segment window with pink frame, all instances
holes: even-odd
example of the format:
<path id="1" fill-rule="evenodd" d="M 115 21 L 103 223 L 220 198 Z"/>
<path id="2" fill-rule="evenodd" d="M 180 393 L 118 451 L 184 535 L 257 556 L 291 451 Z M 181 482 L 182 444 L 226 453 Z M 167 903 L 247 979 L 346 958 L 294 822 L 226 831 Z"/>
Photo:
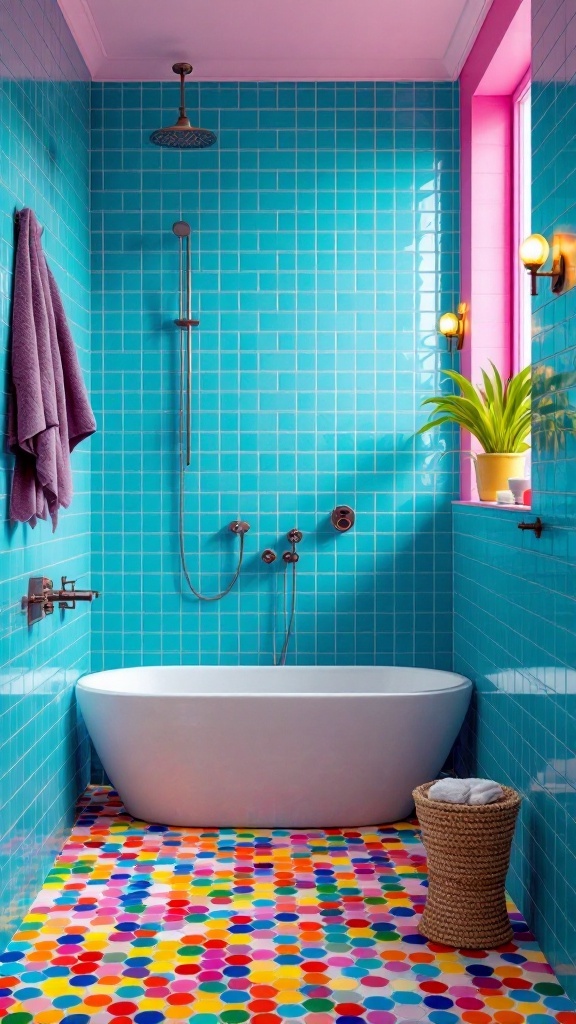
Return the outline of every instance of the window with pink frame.
<path id="1" fill-rule="evenodd" d="M 516 372 L 531 362 L 531 305 L 530 290 L 527 286 L 526 273 L 518 255 L 520 244 L 531 232 L 531 86 L 529 73 L 523 79 L 513 95 L 513 247 L 513 296 L 512 371 Z"/>

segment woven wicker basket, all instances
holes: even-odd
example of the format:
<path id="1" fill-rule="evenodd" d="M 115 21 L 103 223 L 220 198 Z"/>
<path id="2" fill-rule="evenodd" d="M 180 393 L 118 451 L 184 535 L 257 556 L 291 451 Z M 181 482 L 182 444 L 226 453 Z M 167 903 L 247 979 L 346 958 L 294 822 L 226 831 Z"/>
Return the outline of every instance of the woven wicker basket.
<path id="1" fill-rule="evenodd" d="M 506 907 L 505 882 L 515 824 L 521 798 L 512 788 L 503 787 L 505 796 L 499 801 L 483 805 L 455 804 L 428 799 L 427 792 L 433 783 L 427 783 L 415 789 L 413 795 L 428 861 L 429 886 L 426 905 L 420 924 L 420 932 L 432 941 L 461 948 L 476 949 L 494 948 L 509 942 L 513 934 Z"/>

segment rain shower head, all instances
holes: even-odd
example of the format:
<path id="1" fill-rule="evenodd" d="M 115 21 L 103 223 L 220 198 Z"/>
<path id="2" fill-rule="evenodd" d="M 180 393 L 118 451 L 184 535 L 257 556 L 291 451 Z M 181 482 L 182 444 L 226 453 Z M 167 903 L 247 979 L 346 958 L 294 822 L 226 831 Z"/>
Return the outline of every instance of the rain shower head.
<path id="1" fill-rule="evenodd" d="M 192 126 L 186 113 L 185 104 L 185 76 L 191 73 L 193 69 L 191 64 L 182 62 L 173 64 L 172 70 L 180 77 L 180 104 L 178 121 L 173 125 L 155 130 L 150 136 L 150 140 L 153 144 L 163 147 L 179 149 L 195 149 L 208 148 L 216 142 L 217 137 L 212 131 Z"/>

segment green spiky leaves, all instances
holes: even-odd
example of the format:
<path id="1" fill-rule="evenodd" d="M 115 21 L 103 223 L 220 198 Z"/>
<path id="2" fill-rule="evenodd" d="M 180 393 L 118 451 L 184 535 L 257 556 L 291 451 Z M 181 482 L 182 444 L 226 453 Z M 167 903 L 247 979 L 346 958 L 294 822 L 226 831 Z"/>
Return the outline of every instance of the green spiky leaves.
<path id="1" fill-rule="evenodd" d="M 454 423 L 474 436 L 479 442 L 486 453 L 519 453 L 527 450 L 529 446 L 525 441 L 531 430 L 531 367 L 526 367 L 504 384 L 496 366 L 491 362 L 492 374 L 482 371 L 484 389 L 475 387 L 468 379 L 456 371 L 446 370 L 446 375 L 460 388 L 460 394 L 449 394 L 425 399 L 421 405 L 432 405 L 434 409 L 427 423 L 417 431 L 417 436 L 445 423 Z"/>

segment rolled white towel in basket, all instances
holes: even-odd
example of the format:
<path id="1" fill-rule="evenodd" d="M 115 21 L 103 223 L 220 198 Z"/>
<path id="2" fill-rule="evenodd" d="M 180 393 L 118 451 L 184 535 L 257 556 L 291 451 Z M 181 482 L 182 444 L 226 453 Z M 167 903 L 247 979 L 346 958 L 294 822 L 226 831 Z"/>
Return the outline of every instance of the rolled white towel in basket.
<path id="1" fill-rule="evenodd" d="M 468 780 L 456 778 L 444 778 L 435 782 L 428 791 L 428 797 L 431 799 L 453 803 L 468 803 L 468 799 L 470 795 L 470 786 Z"/>
<path id="2" fill-rule="evenodd" d="M 493 780 L 483 779 L 470 779 L 471 787 L 468 799 L 468 803 L 472 805 L 477 804 L 483 804 L 495 802 L 503 798 L 504 792 L 501 786 Z"/>
<path id="3" fill-rule="evenodd" d="M 505 795 L 501 786 L 493 780 L 474 778 L 463 779 L 448 777 L 435 782 L 428 791 L 428 798 L 439 801 L 445 802 L 476 805 L 491 803 L 500 799 Z"/>

